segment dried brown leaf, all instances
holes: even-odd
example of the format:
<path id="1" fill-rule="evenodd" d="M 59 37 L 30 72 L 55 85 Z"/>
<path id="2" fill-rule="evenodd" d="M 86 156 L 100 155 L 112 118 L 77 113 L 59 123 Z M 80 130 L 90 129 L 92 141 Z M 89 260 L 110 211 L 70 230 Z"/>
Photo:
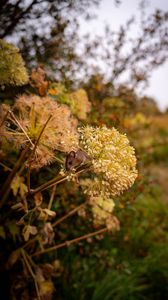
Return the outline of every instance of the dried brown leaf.
<path id="1" fill-rule="evenodd" d="M 52 217 L 55 217 L 56 216 L 56 212 L 53 211 L 46 208 L 42 210 L 48 215 Z"/>
<path id="2" fill-rule="evenodd" d="M 43 197 L 41 192 L 39 192 L 35 194 L 34 197 L 36 207 L 40 206 L 41 205 L 43 201 Z"/>
<path id="3" fill-rule="evenodd" d="M 37 230 L 36 226 L 26 225 L 23 229 L 22 233 L 25 241 L 28 241 L 29 239 L 30 234 L 34 235 L 37 234 Z"/>
<path id="4" fill-rule="evenodd" d="M 24 181 L 24 178 L 19 176 L 20 175 L 16 175 L 13 180 L 11 184 L 11 188 L 13 192 L 14 196 L 15 196 L 19 193 L 22 199 L 23 199 L 23 198 L 28 191 L 28 189 L 26 185 L 25 185 L 23 181 Z"/>
<path id="5" fill-rule="evenodd" d="M 6 268 L 9 269 L 13 268 L 12 267 L 17 261 L 20 257 L 20 249 L 16 249 L 18 250 L 13 251 L 10 255 L 6 264 Z"/>

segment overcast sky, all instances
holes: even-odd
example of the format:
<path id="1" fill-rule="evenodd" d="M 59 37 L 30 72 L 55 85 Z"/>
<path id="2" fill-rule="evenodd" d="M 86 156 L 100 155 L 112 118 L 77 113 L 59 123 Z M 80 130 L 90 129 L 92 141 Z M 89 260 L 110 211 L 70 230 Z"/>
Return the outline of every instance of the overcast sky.
<path id="1" fill-rule="evenodd" d="M 134 15 L 137 19 L 137 25 L 132 29 L 131 33 L 134 37 L 138 33 L 138 29 L 139 5 L 139 0 L 122 0 L 118 8 L 114 6 L 114 0 L 102 0 L 101 4 L 95 13 L 99 17 L 95 20 L 91 21 L 91 23 L 83 22 L 81 24 L 81 29 L 82 33 L 89 32 L 93 34 L 99 33 L 103 33 L 103 28 L 106 23 L 114 30 L 118 30 L 119 26 L 125 23 L 130 17 Z M 144 93 L 149 96 L 152 96 L 157 102 L 159 106 L 162 110 L 168 107 L 168 62 L 163 65 L 164 66 L 159 67 L 155 72 L 154 70 L 149 82 L 150 86 L 145 89 Z M 164 10 L 164 11 L 168 11 L 168 0 L 148 0 L 148 5 L 146 9 L 146 14 L 150 14 L 157 8 Z"/>

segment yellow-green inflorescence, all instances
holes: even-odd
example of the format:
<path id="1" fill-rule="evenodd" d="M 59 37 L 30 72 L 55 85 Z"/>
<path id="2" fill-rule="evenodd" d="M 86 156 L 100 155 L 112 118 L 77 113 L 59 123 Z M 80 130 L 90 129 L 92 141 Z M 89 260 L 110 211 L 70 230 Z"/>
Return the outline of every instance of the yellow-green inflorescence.
<path id="1" fill-rule="evenodd" d="M 67 91 L 65 87 L 62 84 L 58 83 L 51 83 L 48 92 L 49 95 L 54 97 L 55 98 L 61 103 L 67 104 L 70 108 L 73 114 L 80 120 L 86 120 L 87 116 L 87 113 L 89 113 L 91 109 L 91 103 L 89 102 L 87 94 L 85 90 L 81 88 L 73 92 L 69 93 L 67 93 Z"/>
<path id="2" fill-rule="evenodd" d="M 5 87 L 3 86 L 9 85 L 16 86 L 20 86 L 28 83 L 29 78 L 28 77 L 27 71 L 25 67 L 24 62 L 22 58 L 18 48 L 11 44 L 3 40 L 0 40 L 0 86 Z"/>
<path id="3" fill-rule="evenodd" d="M 113 223 L 114 219 L 111 214 L 114 207 L 114 197 L 121 194 L 124 191 L 131 187 L 137 177 L 136 160 L 134 147 L 130 146 L 128 138 L 125 134 L 121 134 L 114 128 L 107 128 L 106 126 L 94 128 L 95 127 L 87 126 L 79 129 L 80 135 L 80 147 L 87 152 L 91 159 L 94 175 L 95 175 L 93 179 L 87 179 L 81 182 L 84 188 L 85 193 L 89 195 L 89 201 L 91 205 L 95 224 L 106 224 L 110 229 L 110 217 Z"/>
<path id="4" fill-rule="evenodd" d="M 91 108 L 91 103 L 89 102 L 87 94 L 85 90 L 84 89 L 80 89 L 76 91 L 69 94 L 70 102 L 70 106 L 72 110 L 73 113 L 81 120 L 85 120 L 87 117 L 87 113 L 89 113 Z"/>

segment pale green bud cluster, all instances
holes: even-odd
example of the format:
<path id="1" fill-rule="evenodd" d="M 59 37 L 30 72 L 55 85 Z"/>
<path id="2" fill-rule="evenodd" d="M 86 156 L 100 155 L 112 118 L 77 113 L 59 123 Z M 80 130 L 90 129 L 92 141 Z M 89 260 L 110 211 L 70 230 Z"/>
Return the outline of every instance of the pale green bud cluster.
<path id="1" fill-rule="evenodd" d="M 1 86 L 12 85 L 20 86 L 28 83 L 29 78 L 25 67 L 24 62 L 18 48 L 13 45 L 8 43 L 3 40 L 0 40 L 0 84 Z"/>

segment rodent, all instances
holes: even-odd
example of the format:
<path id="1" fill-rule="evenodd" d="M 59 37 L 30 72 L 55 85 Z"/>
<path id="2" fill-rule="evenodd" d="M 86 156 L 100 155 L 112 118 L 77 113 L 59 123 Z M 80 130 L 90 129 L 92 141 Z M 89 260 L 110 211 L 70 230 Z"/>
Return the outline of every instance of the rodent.
<path id="1" fill-rule="evenodd" d="M 71 151 L 67 154 L 65 163 L 65 167 L 67 171 L 70 171 L 75 168 L 88 162 L 90 159 L 89 155 L 84 151 L 80 149 L 75 152 L 76 151 Z"/>

